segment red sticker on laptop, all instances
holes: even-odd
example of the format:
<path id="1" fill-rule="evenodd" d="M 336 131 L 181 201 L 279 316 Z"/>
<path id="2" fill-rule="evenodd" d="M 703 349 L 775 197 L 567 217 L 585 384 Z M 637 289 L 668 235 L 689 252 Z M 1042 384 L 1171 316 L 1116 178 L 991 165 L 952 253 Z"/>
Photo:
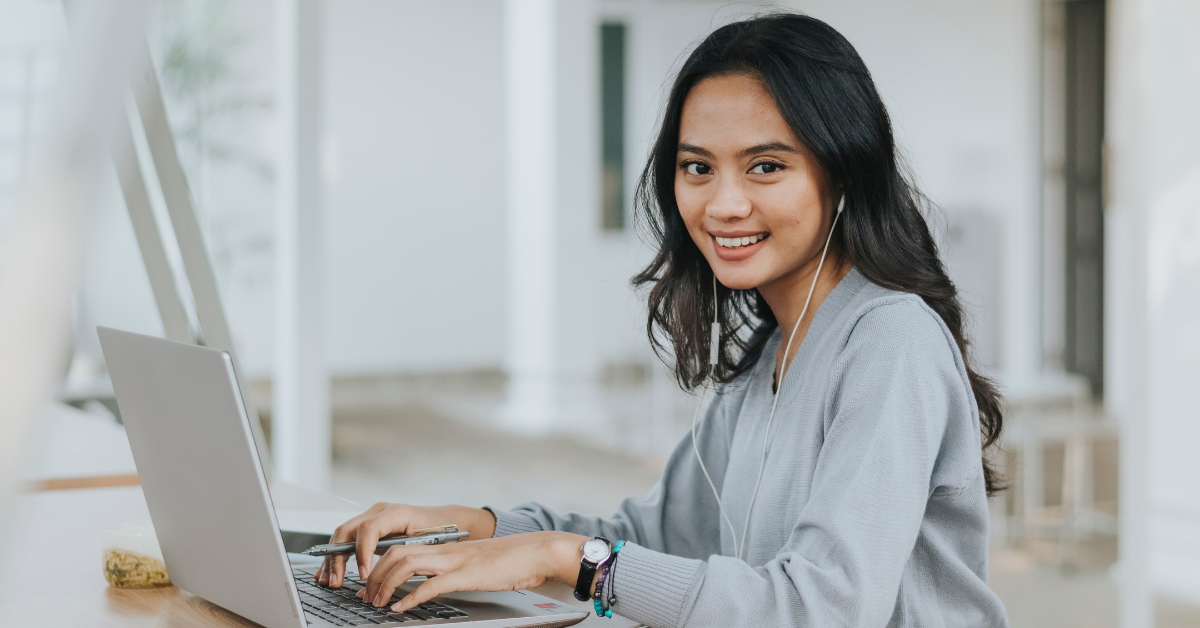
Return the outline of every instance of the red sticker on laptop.
<path id="1" fill-rule="evenodd" d="M 560 605 L 552 603 L 538 603 L 533 605 L 538 608 L 547 609 L 560 608 Z"/>

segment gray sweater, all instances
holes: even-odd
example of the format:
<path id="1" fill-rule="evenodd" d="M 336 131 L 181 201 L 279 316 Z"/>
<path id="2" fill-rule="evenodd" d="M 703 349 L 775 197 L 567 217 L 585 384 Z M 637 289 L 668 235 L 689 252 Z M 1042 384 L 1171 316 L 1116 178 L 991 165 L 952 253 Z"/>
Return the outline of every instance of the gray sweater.
<path id="1" fill-rule="evenodd" d="M 554 513 L 536 503 L 497 513 L 497 535 L 556 529 L 628 542 L 619 556 L 613 580 L 616 613 L 654 627 L 695 626 L 1007 626 L 1005 607 L 987 585 L 989 516 L 982 471 L 979 418 L 961 356 L 944 322 L 917 296 L 883 289 L 854 270 L 824 300 L 783 382 L 763 478 L 752 513 L 743 561 L 735 558 L 735 543 L 694 455 L 690 434 L 673 451 L 656 486 L 644 497 L 626 499 L 612 517 Z M 780 335 L 776 330 L 753 369 L 718 391 L 698 428 L 697 445 L 735 528 L 741 534 L 760 462 L 765 428 L 773 397 L 771 381 Z"/>

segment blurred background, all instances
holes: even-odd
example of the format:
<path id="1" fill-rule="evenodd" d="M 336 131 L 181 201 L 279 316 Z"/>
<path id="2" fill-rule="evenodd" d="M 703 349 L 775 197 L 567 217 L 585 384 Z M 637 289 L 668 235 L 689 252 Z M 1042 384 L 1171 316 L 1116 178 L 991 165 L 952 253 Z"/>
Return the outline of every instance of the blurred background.
<path id="1" fill-rule="evenodd" d="M 673 72 L 704 35 L 724 23 L 772 9 L 799 10 L 832 24 L 859 49 L 889 107 L 901 150 L 919 186 L 937 206 L 928 217 L 968 307 L 975 359 L 1001 386 L 1008 405 L 1001 461 L 1011 488 L 993 500 L 992 585 L 1006 602 L 1013 626 L 1200 626 L 1200 416 L 1190 392 L 1200 376 L 1200 19 L 1200 4 L 1183 0 L 811 0 L 767 4 L 667 0 L 160 0 L 149 4 L 146 39 L 247 394 L 261 418 L 264 450 L 275 476 L 355 500 L 507 506 L 533 499 L 560 509 L 610 513 L 623 497 L 648 491 L 701 401 L 680 391 L 646 340 L 644 298 L 628 282 L 651 258 L 631 201 Z M 62 356 L 56 407 L 41 422 L 26 481 L 133 471 L 95 330 L 97 324 L 161 336 L 166 332 L 115 168 L 103 172 L 87 209 L 69 349 Z M 61 1 L 7 0 L 0 9 L 0 243 L 11 224 L 70 34 Z M 194 339 L 208 297 L 194 297 L 160 184 L 149 175 L 146 188 Z M 152 174 L 151 137 L 134 124 L 135 161 Z"/>

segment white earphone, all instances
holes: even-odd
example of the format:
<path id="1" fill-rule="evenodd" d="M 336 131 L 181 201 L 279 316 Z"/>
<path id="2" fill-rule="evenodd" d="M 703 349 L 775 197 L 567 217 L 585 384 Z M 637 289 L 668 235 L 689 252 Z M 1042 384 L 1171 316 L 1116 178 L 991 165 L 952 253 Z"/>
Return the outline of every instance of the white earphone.
<path id="1" fill-rule="evenodd" d="M 772 405 L 765 431 L 759 470 L 740 539 L 721 501 L 719 492 L 716 488 L 701 458 L 696 441 L 696 429 L 698 416 L 701 405 L 698 400 L 693 417 L 691 431 L 694 452 L 704 475 L 712 490 L 722 516 L 730 529 L 735 547 L 735 557 L 741 560 L 752 511 L 754 506 L 765 466 L 765 461 L 770 441 L 770 430 L 788 366 L 788 356 L 796 333 L 805 316 L 822 269 L 834 229 L 844 208 L 845 194 L 843 193 L 836 210 L 813 280 L 800 316 L 797 320 L 788 339 Z M 718 316 L 719 310 L 715 272 L 713 279 L 714 305 L 714 318 L 711 329 L 710 350 L 710 365 L 717 365 L 719 360 L 719 349 L 720 327 Z M 708 392 L 707 384 L 701 398 Z"/>

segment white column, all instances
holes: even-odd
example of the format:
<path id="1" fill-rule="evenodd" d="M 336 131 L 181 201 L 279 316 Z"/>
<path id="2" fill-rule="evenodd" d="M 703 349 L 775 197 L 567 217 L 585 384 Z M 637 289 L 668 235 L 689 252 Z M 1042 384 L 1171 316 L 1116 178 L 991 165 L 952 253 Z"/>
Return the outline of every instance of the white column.
<path id="1" fill-rule="evenodd" d="M 509 377 L 506 402 L 501 418 L 505 426 L 526 431 L 545 431 L 555 420 L 556 331 L 556 177 L 556 0 L 505 0 L 505 64 L 507 169 L 508 327 L 507 369 Z"/>
<path id="2" fill-rule="evenodd" d="M 556 7 L 556 102 L 557 113 L 556 162 L 570 167 L 561 167 L 556 173 L 557 215 L 555 239 L 559 257 L 556 261 L 557 279 L 556 375 L 557 395 L 555 430 L 589 434 L 605 429 L 610 419 L 600 382 L 609 330 L 620 322 L 604 315 L 613 305 L 604 301 L 620 297 L 606 291 L 605 278 L 624 284 L 628 277 L 618 265 L 620 258 L 610 252 L 617 247 L 604 248 L 600 206 L 600 171 L 599 17 L 594 0 L 558 0 Z"/>
<path id="3" fill-rule="evenodd" d="M 1200 111 L 1200 41 L 1195 36 L 1195 25 L 1200 23 L 1200 4 L 1154 0 L 1114 0 L 1109 3 L 1109 67 L 1107 124 L 1109 221 L 1106 227 L 1108 317 L 1106 321 L 1106 374 L 1121 385 L 1106 388 L 1106 404 L 1121 419 L 1120 539 L 1121 627 L 1144 628 L 1153 625 L 1155 592 L 1193 601 L 1200 598 L 1200 551 L 1194 541 L 1200 534 L 1200 496 L 1194 481 L 1200 474 L 1200 460 L 1194 450 L 1200 431 L 1194 391 L 1200 372 L 1200 259 L 1195 252 L 1200 226 L 1200 125 L 1194 112 Z"/>
<path id="4" fill-rule="evenodd" d="M 318 489 L 329 486 L 331 456 L 329 380 L 324 353 L 322 282 L 323 237 L 322 194 L 319 169 L 321 32 L 321 0 L 276 0 L 277 26 L 278 81 L 276 107 L 279 123 L 279 139 L 277 167 L 276 298 L 276 343 L 271 427 L 276 477 Z"/>
<path id="5" fill-rule="evenodd" d="M 1022 95 L 1016 113 L 1022 133 L 1015 146 L 1020 167 L 1016 168 L 1013 182 L 1012 209 L 1004 221 L 1004 235 L 1001 246 L 1003 265 L 1001 270 L 1002 300 L 1000 304 L 1001 345 L 999 357 L 1003 372 L 1001 383 L 1020 397 L 1039 387 L 1041 366 L 1041 282 L 1040 275 L 1041 207 L 1039 123 L 1040 95 L 1040 3 L 1036 0 L 1023 0 L 1016 5 L 1022 25 L 1017 34 L 1021 39 L 1022 54 L 1016 62 L 1020 79 L 1014 86 Z"/>
<path id="6" fill-rule="evenodd" d="M 1147 405 L 1146 299 L 1147 265 L 1144 172 L 1144 102 L 1149 62 L 1146 54 L 1145 23 L 1149 3 L 1142 0 L 1114 0 L 1108 6 L 1106 123 L 1107 175 L 1105 266 L 1105 406 L 1120 419 L 1119 461 L 1119 492 L 1120 496 L 1118 581 L 1120 586 L 1119 625 L 1123 628 L 1150 628 L 1155 623 L 1148 564 Z"/>

